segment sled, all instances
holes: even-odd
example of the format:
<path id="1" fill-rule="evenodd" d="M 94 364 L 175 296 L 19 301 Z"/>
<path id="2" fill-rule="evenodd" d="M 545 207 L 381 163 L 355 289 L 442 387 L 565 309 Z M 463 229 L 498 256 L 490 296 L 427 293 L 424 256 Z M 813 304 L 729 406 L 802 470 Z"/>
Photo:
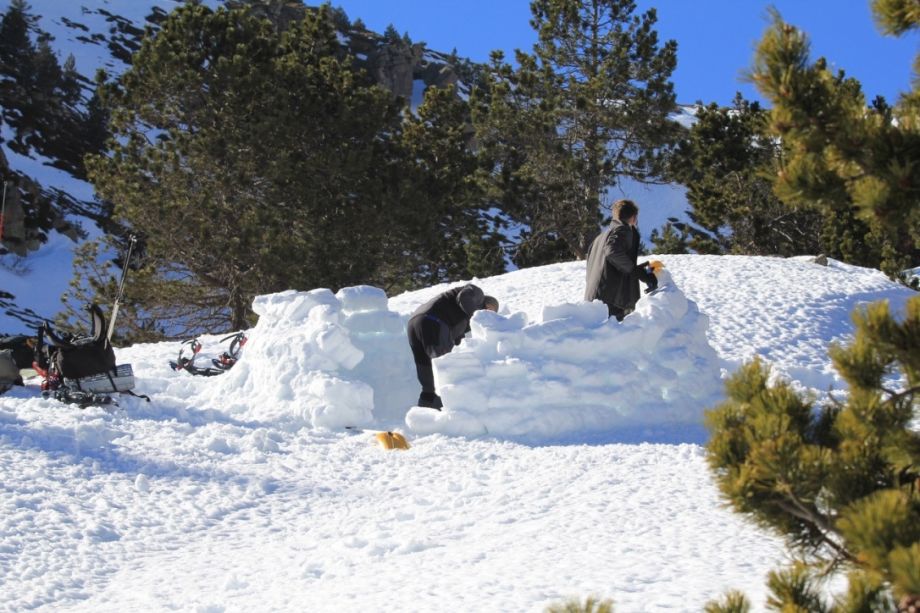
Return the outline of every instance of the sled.
<path id="1" fill-rule="evenodd" d="M 127 392 L 133 389 L 135 385 L 135 381 L 131 364 L 117 365 L 114 370 L 99 374 L 75 379 L 64 379 L 64 385 L 76 390 L 96 394 L 100 393 Z"/>

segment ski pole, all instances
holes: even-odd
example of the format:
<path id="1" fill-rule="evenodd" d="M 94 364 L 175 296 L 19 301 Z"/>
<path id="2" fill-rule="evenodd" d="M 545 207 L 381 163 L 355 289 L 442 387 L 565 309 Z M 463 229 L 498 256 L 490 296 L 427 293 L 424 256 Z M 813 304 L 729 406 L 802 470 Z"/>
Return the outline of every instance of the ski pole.
<path id="1" fill-rule="evenodd" d="M 131 234 L 129 238 L 129 246 L 124 263 L 118 290 L 112 311 L 112 315 L 110 319 L 107 336 L 107 340 L 111 341 L 120 304 L 121 299 L 123 296 L 124 286 L 130 262 L 132 252 L 137 239 L 135 234 Z"/>
<path id="2" fill-rule="evenodd" d="M 5 210 L 5 205 L 7 189 L 8 182 L 4 179 L 3 188 L 2 205 L 0 205 L 0 241 L 2 241 L 3 235 L 4 224 Z"/>

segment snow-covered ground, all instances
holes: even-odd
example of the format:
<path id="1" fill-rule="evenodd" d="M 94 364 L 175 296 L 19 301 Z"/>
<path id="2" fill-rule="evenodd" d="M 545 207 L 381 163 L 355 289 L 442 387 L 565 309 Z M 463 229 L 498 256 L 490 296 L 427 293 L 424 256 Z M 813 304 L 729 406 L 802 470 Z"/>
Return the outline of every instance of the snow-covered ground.
<path id="1" fill-rule="evenodd" d="M 130 362 L 149 403 L 123 395 L 117 409 L 79 409 L 41 398 L 36 381 L 0 396 L 0 605 L 6 610 L 155 611 L 309 611 L 408 610 L 538 611 L 569 596 L 613 598 L 617 611 L 695 611 L 730 588 L 742 589 L 762 609 L 765 573 L 787 560 L 781 541 L 723 507 L 706 466 L 700 415 L 720 398 L 721 378 L 755 354 L 772 364 L 776 373 L 820 394 L 839 383 L 826 355 L 828 344 L 851 333 L 850 311 L 860 303 L 887 298 L 897 310 L 914 294 L 874 271 L 832 262 L 825 268 L 802 258 L 658 256 L 666 265 L 668 288 L 643 300 L 622 324 L 601 321 L 594 305 L 580 303 L 585 275 L 581 261 L 530 269 L 474 281 L 502 302 L 499 314 L 477 313 L 471 338 L 435 365 L 448 407 L 443 413 L 409 408 L 418 391 L 403 328 L 408 313 L 447 285 L 391 297 L 369 288 L 278 294 L 257 299 L 258 322 L 238 364 L 226 375 L 208 379 L 170 370 L 166 362 L 180 351 L 177 342 L 118 348 L 119 363 Z M 399 429 L 411 442 L 409 451 L 386 451 L 374 442 L 372 428 Z M 206 354 L 221 351 L 216 337 L 203 339 Z"/>

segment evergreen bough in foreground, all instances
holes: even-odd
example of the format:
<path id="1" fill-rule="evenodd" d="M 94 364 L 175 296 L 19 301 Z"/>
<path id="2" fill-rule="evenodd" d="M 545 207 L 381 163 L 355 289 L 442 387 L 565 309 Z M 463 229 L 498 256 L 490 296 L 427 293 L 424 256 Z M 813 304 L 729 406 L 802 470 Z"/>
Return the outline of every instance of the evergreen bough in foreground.
<path id="1" fill-rule="evenodd" d="M 706 448 L 719 488 L 735 510 L 752 516 L 759 524 L 784 536 L 799 558 L 790 568 L 770 573 L 768 608 L 785 611 L 890 611 L 920 604 L 920 438 L 916 423 L 920 401 L 920 296 L 908 300 L 904 320 L 896 321 L 884 300 L 854 312 L 855 336 L 851 344 L 830 348 L 831 361 L 850 387 L 846 402 L 831 401 L 819 409 L 784 382 L 769 383 L 769 368 L 757 360 L 744 366 L 727 383 L 728 400 L 707 413 L 707 425 L 713 434 Z M 826 604 L 819 590 L 821 579 L 833 571 L 847 571 L 848 591 Z M 723 602 L 708 604 L 707 611 L 744 611 L 748 603 L 736 592 Z"/>

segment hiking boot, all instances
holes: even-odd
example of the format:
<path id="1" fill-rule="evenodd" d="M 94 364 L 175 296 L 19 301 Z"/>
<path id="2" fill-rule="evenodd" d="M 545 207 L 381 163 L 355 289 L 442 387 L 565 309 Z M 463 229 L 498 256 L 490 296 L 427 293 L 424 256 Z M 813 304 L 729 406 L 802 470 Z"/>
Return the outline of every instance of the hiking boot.
<path id="1" fill-rule="evenodd" d="M 417 406 L 434 409 L 439 411 L 443 408 L 443 403 L 440 397 L 435 393 L 422 392 L 419 397 L 417 404 Z"/>

